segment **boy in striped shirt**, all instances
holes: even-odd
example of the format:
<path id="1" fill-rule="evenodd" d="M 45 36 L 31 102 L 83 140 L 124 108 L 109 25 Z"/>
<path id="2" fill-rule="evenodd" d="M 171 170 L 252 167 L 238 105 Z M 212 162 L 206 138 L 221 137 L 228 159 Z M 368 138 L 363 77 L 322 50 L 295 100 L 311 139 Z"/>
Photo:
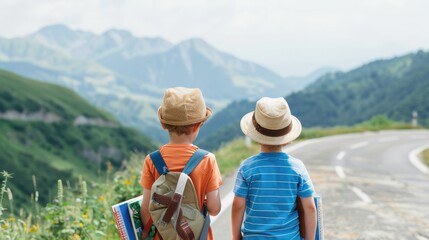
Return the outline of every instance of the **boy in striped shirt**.
<path id="1" fill-rule="evenodd" d="M 316 228 L 316 208 L 313 200 L 314 188 L 308 173 L 302 161 L 296 159 L 281 150 L 282 148 L 300 135 L 302 128 L 298 119 L 292 116 L 288 105 L 284 98 L 270 98 L 264 97 L 257 101 L 255 111 L 248 113 L 241 119 L 240 126 L 243 133 L 259 144 L 261 149 L 260 153 L 247 159 L 240 165 L 234 189 L 235 195 L 232 208 L 232 231 L 234 240 L 243 239 L 296 239 L 301 240 L 296 198 L 299 197 L 303 206 L 305 223 L 305 233 L 306 239 L 314 239 Z"/>

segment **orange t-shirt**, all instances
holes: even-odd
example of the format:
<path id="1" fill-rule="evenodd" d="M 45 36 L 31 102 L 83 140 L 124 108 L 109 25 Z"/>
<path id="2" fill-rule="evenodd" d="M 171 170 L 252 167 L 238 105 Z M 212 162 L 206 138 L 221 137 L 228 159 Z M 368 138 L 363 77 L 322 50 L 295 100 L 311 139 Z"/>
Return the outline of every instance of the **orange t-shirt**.
<path id="1" fill-rule="evenodd" d="M 209 153 L 189 175 L 193 182 L 197 195 L 200 209 L 202 209 L 206 193 L 216 190 L 221 186 L 222 182 L 220 171 L 219 171 L 215 157 L 212 153 Z M 190 144 L 166 144 L 160 148 L 160 152 L 170 172 L 181 172 L 190 158 L 198 148 L 197 146 Z M 141 186 L 145 189 L 149 189 L 150 190 L 153 184 L 160 175 L 156 169 L 149 154 L 147 155 L 144 162 L 144 166 L 142 170 L 142 176 L 140 182 Z M 213 239 L 211 229 L 209 229 L 208 240 Z"/>

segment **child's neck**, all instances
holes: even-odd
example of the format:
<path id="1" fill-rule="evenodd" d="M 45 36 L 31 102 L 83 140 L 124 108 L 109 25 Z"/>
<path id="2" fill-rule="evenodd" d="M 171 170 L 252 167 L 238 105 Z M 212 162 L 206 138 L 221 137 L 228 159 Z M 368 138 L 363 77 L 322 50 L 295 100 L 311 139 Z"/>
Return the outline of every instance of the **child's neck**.
<path id="1" fill-rule="evenodd" d="M 275 145 L 277 146 L 269 145 L 261 145 L 260 147 L 260 151 L 263 152 L 282 152 L 283 150 L 283 146 L 281 145 Z"/>
<path id="2" fill-rule="evenodd" d="M 192 134 L 188 135 L 183 134 L 183 135 L 170 134 L 170 144 L 192 144 L 194 140 L 194 136 L 193 138 Z"/>

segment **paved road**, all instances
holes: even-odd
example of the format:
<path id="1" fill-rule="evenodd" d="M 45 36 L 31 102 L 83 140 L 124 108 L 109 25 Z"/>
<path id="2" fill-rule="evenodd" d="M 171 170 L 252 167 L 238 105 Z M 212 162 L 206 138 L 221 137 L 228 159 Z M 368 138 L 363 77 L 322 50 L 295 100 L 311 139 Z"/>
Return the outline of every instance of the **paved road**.
<path id="1" fill-rule="evenodd" d="M 402 131 L 389 131 L 373 132 L 335 136 L 306 141 L 289 146 L 286 150 L 292 155 L 303 160 L 307 167 L 313 180 L 316 190 L 323 198 L 324 234 L 326 239 L 415 239 L 422 240 L 429 239 L 429 176 L 418 170 L 409 160 L 409 154 L 416 148 L 429 144 L 429 130 L 404 130 Z M 212 225 L 216 239 L 230 239 L 231 233 L 229 198 L 235 175 L 224 178 L 225 182 L 221 190 L 222 196 L 228 198 L 224 200 L 223 211 L 214 221 Z"/>

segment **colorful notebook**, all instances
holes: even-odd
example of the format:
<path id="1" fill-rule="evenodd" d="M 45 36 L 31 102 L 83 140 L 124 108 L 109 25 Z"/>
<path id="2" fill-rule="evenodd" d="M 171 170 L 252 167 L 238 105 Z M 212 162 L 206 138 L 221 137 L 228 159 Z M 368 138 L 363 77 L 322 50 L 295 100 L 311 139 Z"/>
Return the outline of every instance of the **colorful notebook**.
<path id="1" fill-rule="evenodd" d="M 322 203 L 322 199 L 320 195 L 316 195 L 315 197 L 314 195 L 314 200 L 316 207 L 316 214 L 317 214 L 316 218 L 317 222 L 316 229 L 316 233 L 315 240 L 322 240 L 324 239 L 323 226 L 323 216 Z M 302 204 L 299 197 L 297 199 L 297 207 L 299 216 L 300 226 L 300 231 L 301 237 L 305 237 L 304 215 Z"/>
<path id="2" fill-rule="evenodd" d="M 142 195 L 119 203 L 112 206 L 112 209 L 116 224 L 118 228 L 119 234 L 122 240 L 139 240 L 142 227 L 141 226 L 140 212 L 140 207 L 143 197 Z M 129 205 L 131 204 L 133 209 L 131 211 Z M 138 207 L 138 212 L 134 213 L 134 209 L 136 212 Z"/>
<path id="3" fill-rule="evenodd" d="M 316 233 L 315 240 L 322 240 L 324 239 L 323 224 L 323 220 L 322 203 L 322 199 L 320 195 L 316 195 L 314 198 L 315 204 L 316 205 L 317 221 Z"/>
<path id="4" fill-rule="evenodd" d="M 134 201 L 130 201 L 128 204 L 128 208 L 130 215 L 132 224 L 136 237 L 136 239 L 141 240 L 141 234 L 143 230 L 143 226 L 142 221 L 140 216 L 140 212 L 142 200 L 142 198 L 140 197 Z"/>

